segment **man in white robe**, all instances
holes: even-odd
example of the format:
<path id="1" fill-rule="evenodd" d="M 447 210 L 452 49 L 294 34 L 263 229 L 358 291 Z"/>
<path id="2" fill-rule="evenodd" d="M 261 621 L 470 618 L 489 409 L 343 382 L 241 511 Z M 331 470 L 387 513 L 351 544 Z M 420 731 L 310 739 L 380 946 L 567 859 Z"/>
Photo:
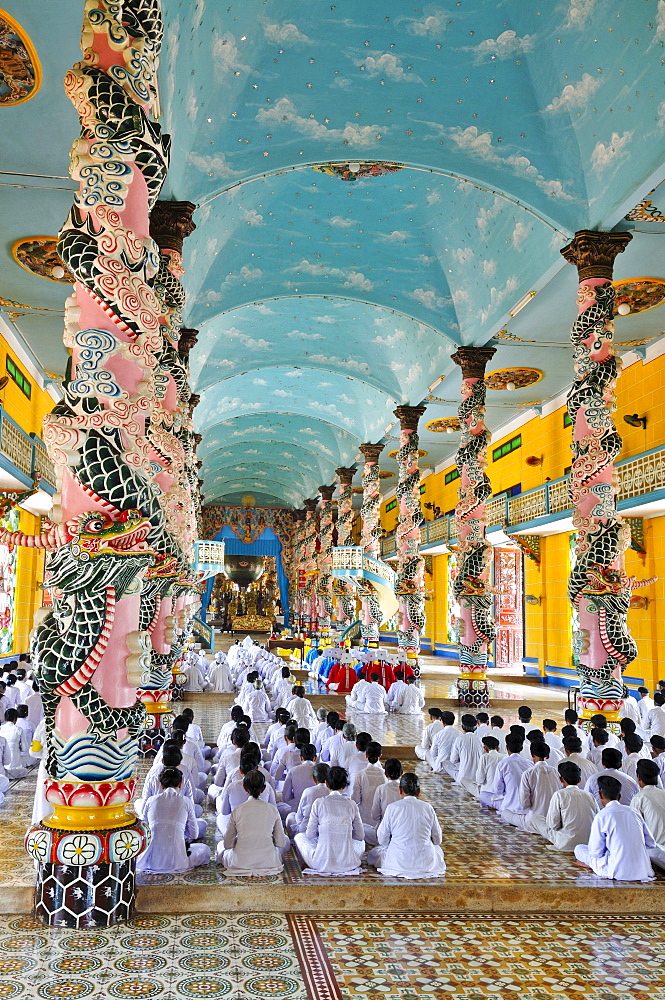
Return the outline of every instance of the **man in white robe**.
<path id="1" fill-rule="evenodd" d="M 296 833 L 305 833 L 314 801 L 329 794 L 329 790 L 326 783 L 330 767 L 324 763 L 318 762 L 312 770 L 312 784 L 303 792 L 296 812 L 292 812 L 286 817 L 285 827 L 292 840 Z"/>
<path id="2" fill-rule="evenodd" d="M 630 805 L 642 818 L 656 846 L 652 848 L 647 848 L 651 861 L 658 865 L 661 869 L 665 869 L 665 789 L 658 787 L 660 771 L 656 762 L 652 760 L 641 760 L 637 766 L 637 779 L 639 790 L 631 801 Z"/>
<path id="3" fill-rule="evenodd" d="M 522 774 L 534 765 L 521 756 L 523 742 L 519 736 L 511 733 L 506 738 L 506 758 L 500 761 L 496 769 L 493 789 L 491 793 L 483 793 L 479 796 L 481 805 L 501 812 L 504 808 L 515 813 L 523 812 L 519 793 Z"/>
<path id="4" fill-rule="evenodd" d="M 425 698 L 421 689 L 416 683 L 415 676 L 410 676 L 407 681 L 405 689 L 398 701 L 394 710 L 397 714 L 412 715 L 420 715 L 424 709 L 425 703 Z"/>
<path id="5" fill-rule="evenodd" d="M 588 868 L 600 877 L 624 881 L 650 881 L 654 877 L 648 850 L 657 847 L 645 824 L 644 820 L 638 812 L 620 803 L 621 786 L 618 780 L 610 776 L 603 776 L 598 779 L 599 793 L 603 808 L 594 818 L 591 829 L 588 844 L 578 845 L 574 851 L 577 862 L 581 867 Z"/>
<path id="6" fill-rule="evenodd" d="M 494 781 L 497 767 L 501 760 L 506 759 L 506 753 L 501 751 L 498 739 L 490 734 L 481 738 L 483 752 L 478 761 L 475 778 L 475 784 L 478 790 L 476 797 L 480 797 L 482 793 L 493 796 Z"/>
<path id="7" fill-rule="evenodd" d="M 234 689 L 232 676 L 226 655 L 222 652 L 218 652 L 208 674 L 209 690 L 215 693 L 232 693 Z"/>
<path id="8" fill-rule="evenodd" d="M 640 727 L 646 731 L 647 727 L 647 718 L 649 713 L 654 707 L 654 700 L 650 697 L 648 689 L 646 687 L 640 686 L 638 690 L 639 699 L 637 705 L 640 721 Z"/>
<path id="9" fill-rule="evenodd" d="M 316 763 L 316 747 L 310 743 L 299 747 L 299 763 L 292 767 L 286 772 L 282 792 L 282 800 L 278 805 L 278 810 L 283 821 L 285 821 L 290 813 L 297 813 L 301 797 L 307 788 L 311 787 L 312 781 L 312 773 Z"/>
<path id="10" fill-rule="evenodd" d="M 398 706 L 401 702 L 401 698 L 406 690 L 407 685 L 404 680 L 404 672 L 399 670 L 395 672 L 395 679 L 388 690 L 387 697 L 390 711 L 396 711 Z"/>
<path id="11" fill-rule="evenodd" d="M 582 773 L 582 784 L 584 785 L 589 778 L 597 772 L 598 768 L 594 763 L 586 758 L 582 752 L 582 740 L 576 737 L 566 737 L 563 742 L 565 759 L 566 759 L 578 765 Z"/>
<path id="12" fill-rule="evenodd" d="M 329 771 L 327 782 L 330 795 L 316 799 L 313 803 L 305 833 L 295 834 L 294 843 L 306 867 L 305 873 L 333 875 L 355 875 L 360 873 L 360 860 L 365 849 L 363 824 L 356 803 L 342 793 L 347 785 L 347 777 L 343 768 L 332 766 Z"/>
<path id="13" fill-rule="evenodd" d="M 441 714 L 442 729 L 434 736 L 431 749 L 425 758 L 435 773 L 444 773 L 449 762 L 454 744 L 460 734 L 459 730 L 455 728 L 455 717 L 452 712 L 445 710 Z"/>
<path id="14" fill-rule="evenodd" d="M 443 852 L 440 846 L 442 839 L 441 828 L 432 805 L 419 799 L 420 789 L 418 778 L 414 773 L 406 773 L 400 780 L 400 800 L 389 805 L 377 830 L 379 862 L 378 869 L 384 875 L 409 879 L 426 879 L 445 875 L 446 867 Z"/>
<path id="15" fill-rule="evenodd" d="M 447 770 L 448 774 L 455 779 L 456 783 L 461 785 L 473 794 L 477 794 L 477 788 L 475 784 L 475 776 L 479 760 L 482 753 L 482 745 L 475 733 L 476 725 L 475 717 L 470 714 L 464 714 L 461 719 L 462 733 L 454 744 Z"/>
<path id="16" fill-rule="evenodd" d="M 665 708 L 663 707 L 665 703 L 665 698 L 662 693 L 658 691 L 654 695 L 654 707 L 647 713 L 645 725 L 649 738 L 654 735 L 665 736 Z"/>
<path id="17" fill-rule="evenodd" d="M 15 708 L 8 708 L 5 714 L 5 721 L 0 727 L 0 736 L 4 741 L 6 745 L 4 749 L 3 762 L 8 776 L 11 780 L 27 775 L 28 771 L 22 760 L 22 756 L 29 754 L 29 746 L 26 741 L 24 731 L 18 724 L 18 714 Z"/>
<path id="18" fill-rule="evenodd" d="M 403 772 L 401 761 L 396 758 L 388 758 L 385 762 L 385 782 L 376 788 L 372 802 L 369 822 L 364 824 L 365 838 L 367 844 L 378 846 L 377 830 L 385 814 L 387 808 L 391 803 L 400 799 L 399 783 Z M 380 852 L 370 851 L 367 857 L 368 864 L 375 865 L 380 862 Z"/>
<path id="19" fill-rule="evenodd" d="M 639 789 L 638 782 L 621 770 L 622 760 L 622 755 L 620 750 L 605 747 L 602 752 L 601 761 L 601 769 L 587 780 L 584 789 L 592 794 L 600 806 L 600 799 L 598 791 L 598 778 L 603 775 L 609 775 L 619 780 L 621 787 L 621 801 L 623 805 L 630 805 L 632 799 Z"/>
<path id="20" fill-rule="evenodd" d="M 187 849 L 186 840 L 194 841 L 199 833 L 192 800 L 179 792 L 183 774 L 178 769 L 170 768 L 163 771 L 160 780 L 162 790 L 145 801 L 144 820 L 150 828 L 151 837 L 147 849 L 137 860 L 137 871 L 142 871 L 171 874 L 185 871 L 209 863 L 211 850 L 205 844 L 191 843 Z"/>
<path id="21" fill-rule="evenodd" d="M 587 843 L 593 820 L 598 811 L 598 805 L 592 795 L 580 787 L 581 771 L 578 765 L 566 759 L 558 765 L 559 778 L 562 786 L 552 797 L 546 817 L 533 816 L 531 822 L 533 829 L 543 837 L 551 842 L 551 849 L 571 853 L 577 845 Z"/>
<path id="22" fill-rule="evenodd" d="M 622 770 L 636 781 L 636 767 L 639 760 L 650 757 L 648 746 L 637 733 L 627 733 L 624 738 L 625 753 L 622 763 Z"/>
<path id="23" fill-rule="evenodd" d="M 434 739 L 437 733 L 443 729 L 443 724 L 441 720 L 441 710 L 436 707 L 431 707 L 428 711 L 430 722 L 425 728 L 422 735 L 420 744 L 414 747 L 416 755 L 420 760 L 426 760 L 429 753 L 431 752 Z M 390 700 L 390 692 L 388 694 Z"/>
<path id="24" fill-rule="evenodd" d="M 372 673 L 369 685 L 364 688 L 354 706 L 356 711 L 363 714 L 377 714 L 382 715 L 387 713 L 388 709 L 388 704 L 386 690 L 379 682 L 379 674 Z"/>
<path id="25" fill-rule="evenodd" d="M 351 798 L 358 806 L 364 829 L 371 824 L 371 812 L 376 789 L 386 781 L 384 771 L 379 761 L 382 751 L 381 745 L 377 741 L 372 741 L 368 744 L 365 754 L 366 760 L 365 767 L 354 774 L 351 780 Z"/>
<path id="26" fill-rule="evenodd" d="M 505 808 L 501 811 L 501 820 L 529 833 L 537 832 L 531 821 L 534 816 L 546 817 L 551 799 L 560 786 L 558 772 L 548 764 L 550 749 L 546 743 L 531 741 L 531 753 L 533 766 L 522 774 L 519 793 L 521 812 L 517 813 Z"/>

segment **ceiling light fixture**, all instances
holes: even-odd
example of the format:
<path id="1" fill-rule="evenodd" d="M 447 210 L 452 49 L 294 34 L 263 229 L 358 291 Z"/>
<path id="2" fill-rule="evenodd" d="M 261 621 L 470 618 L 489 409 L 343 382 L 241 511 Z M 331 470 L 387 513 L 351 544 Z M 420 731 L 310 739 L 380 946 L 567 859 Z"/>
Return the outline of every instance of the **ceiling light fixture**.
<path id="1" fill-rule="evenodd" d="M 647 419 L 645 416 L 640 417 L 638 414 L 634 414 L 630 415 L 625 415 L 623 418 L 624 422 L 633 427 L 641 427 L 642 429 L 646 429 Z"/>
<path id="2" fill-rule="evenodd" d="M 387 435 L 395 425 L 395 422 L 390 422 L 384 430 L 384 435 Z"/>
<path id="3" fill-rule="evenodd" d="M 537 292 L 534 290 L 530 290 L 509 312 L 509 316 L 513 318 L 530 302 L 532 298 L 536 296 Z"/>
<path id="4" fill-rule="evenodd" d="M 625 302 L 620 303 L 617 309 L 618 314 L 624 316 L 630 314 L 631 310 L 629 303 Z"/>
<path id="5" fill-rule="evenodd" d="M 428 386 L 428 390 L 431 394 L 444 380 L 444 376 L 442 375 L 437 378 L 432 384 Z"/>

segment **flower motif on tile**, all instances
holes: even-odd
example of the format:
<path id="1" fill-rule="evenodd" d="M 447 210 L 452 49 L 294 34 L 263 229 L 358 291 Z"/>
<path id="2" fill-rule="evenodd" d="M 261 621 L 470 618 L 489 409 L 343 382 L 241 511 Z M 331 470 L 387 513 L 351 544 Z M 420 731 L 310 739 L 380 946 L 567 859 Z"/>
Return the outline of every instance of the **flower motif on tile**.
<path id="1" fill-rule="evenodd" d="M 45 983 L 37 989 L 37 995 L 44 1000 L 76 1000 L 91 995 L 95 987 L 92 983 L 82 980 L 75 980 L 52 980 Z"/>
<path id="2" fill-rule="evenodd" d="M 130 827 L 130 829 L 120 830 L 112 834 L 109 839 L 109 860 L 112 862 L 125 862 L 139 855 L 143 847 L 144 842 L 144 838 L 139 830 Z"/>
<path id="3" fill-rule="evenodd" d="M 25 847 L 26 851 L 33 860 L 42 863 L 48 861 L 50 855 L 51 839 L 52 835 L 48 830 L 38 828 L 29 831 L 25 840 Z"/>
<path id="4" fill-rule="evenodd" d="M 231 992 L 232 984 L 228 980 L 219 978 L 191 978 L 177 983 L 178 993 L 187 998 L 217 998 L 225 996 Z"/>
<path id="5" fill-rule="evenodd" d="M 157 996 L 163 992 L 163 984 L 159 982 L 136 978 L 138 979 L 122 979 L 108 985 L 108 992 L 110 996 L 118 998 L 139 998 L 143 1000 Z"/>
<path id="6" fill-rule="evenodd" d="M 103 847 L 103 840 L 94 834 L 78 833 L 61 838 L 57 847 L 57 860 L 61 863 L 76 866 L 82 866 L 96 864 L 101 858 Z"/>

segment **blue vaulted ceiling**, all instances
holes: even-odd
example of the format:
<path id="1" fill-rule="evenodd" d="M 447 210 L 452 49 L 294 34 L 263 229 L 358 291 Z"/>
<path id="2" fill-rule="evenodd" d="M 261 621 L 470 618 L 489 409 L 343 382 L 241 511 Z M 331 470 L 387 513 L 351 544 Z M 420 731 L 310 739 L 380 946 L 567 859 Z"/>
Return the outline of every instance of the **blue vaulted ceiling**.
<path id="1" fill-rule="evenodd" d="M 166 28 L 161 64 L 162 126 L 173 135 L 172 161 L 164 196 L 197 203 L 196 230 L 185 244 L 186 324 L 201 331 L 191 357 L 205 498 L 233 501 L 250 491 L 259 503 L 299 504 L 333 479 L 335 466 L 354 464 L 361 442 L 385 440 L 395 447 L 392 411 L 399 403 L 429 403 L 425 421 L 454 415 L 460 372 L 449 360 L 457 345 L 491 343 L 498 348 L 492 368 L 529 365 L 545 373 L 531 388 L 488 394 L 488 420 L 495 431 L 526 409 L 560 392 L 571 378 L 567 331 L 575 313 L 575 276 L 558 251 L 577 228 L 645 227 L 617 263 L 616 277 L 665 276 L 665 253 L 658 229 L 621 222 L 626 213 L 665 177 L 664 4 L 655 0 L 553 0 L 542 5 L 502 0 L 459 0 L 413 8 L 395 0 L 304 4 L 295 0 L 162 0 Z M 66 161 L 78 125 L 59 82 L 75 58 L 82 0 L 65 0 L 45 13 L 42 0 L 4 0 L 8 11 L 26 28 L 43 62 L 44 85 L 32 102 L 0 110 L 6 142 L 0 151 L 3 245 L 0 295 L 37 308 L 14 313 L 14 323 L 48 370 L 63 372 L 60 311 L 67 289 L 21 271 L 6 252 L 17 237 L 55 231 L 71 200 Z M 660 309 L 619 320 L 616 333 L 622 349 L 662 332 Z M 400 169 L 351 182 L 325 170 L 329 164 L 397 164 Z M 448 457 L 455 438 L 422 431 L 427 466 Z M 531 290 L 538 293 L 514 319 L 509 313 Z M 665 187 L 653 196 L 665 208 Z"/>

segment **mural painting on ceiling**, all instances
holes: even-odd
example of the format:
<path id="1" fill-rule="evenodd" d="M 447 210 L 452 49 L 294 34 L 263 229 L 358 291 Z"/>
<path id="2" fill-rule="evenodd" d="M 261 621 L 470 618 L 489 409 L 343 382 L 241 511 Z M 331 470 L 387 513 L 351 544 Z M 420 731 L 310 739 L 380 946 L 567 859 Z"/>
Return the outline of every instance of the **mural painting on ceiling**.
<path id="1" fill-rule="evenodd" d="M 647 311 L 655 308 L 661 304 L 665 298 L 665 280 L 656 278 L 633 278 L 612 283 L 616 294 L 613 309 L 614 318 L 620 318 L 624 316 Z"/>
<path id="2" fill-rule="evenodd" d="M 507 368 L 497 370 L 488 374 L 485 378 L 486 387 L 492 390 L 503 390 L 525 388 L 540 381 L 543 377 L 542 371 L 530 368 Z"/>
<path id="3" fill-rule="evenodd" d="M 34 96 L 40 87 L 42 77 L 40 64 L 35 50 L 29 38 L 18 23 L 5 11 L 0 8 L 0 105 L 7 106 L 15 105 L 25 102 Z"/>
<path id="4" fill-rule="evenodd" d="M 46 236 L 36 236 L 17 240 L 12 247 L 12 255 L 17 263 L 26 270 L 37 276 L 56 282 L 64 284 L 72 284 L 73 279 L 64 267 L 63 262 L 57 251 L 57 242 L 55 238 Z"/>
<path id="5" fill-rule="evenodd" d="M 338 177 L 344 181 L 351 182 L 361 179 L 376 177 L 402 170 L 403 166 L 398 164 L 378 161 L 362 162 L 352 162 L 345 164 L 335 164 L 317 165 L 313 167 L 315 171 Z"/>

